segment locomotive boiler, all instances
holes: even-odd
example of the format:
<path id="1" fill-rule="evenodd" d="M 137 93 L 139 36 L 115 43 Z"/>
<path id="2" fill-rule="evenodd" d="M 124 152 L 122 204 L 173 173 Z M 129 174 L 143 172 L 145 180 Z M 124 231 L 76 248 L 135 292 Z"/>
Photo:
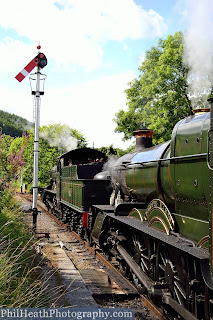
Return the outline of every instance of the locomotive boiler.
<path id="1" fill-rule="evenodd" d="M 125 201 L 132 204 L 136 203 L 139 210 L 135 210 L 134 214 L 141 220 L 148 220 L 150 225 L 169 234 L 169 232 L 175 230 L 188 239 L 195 241 L 197 246 L 202 246 L 208 249 L 209 231 L 209 224 L 210 182 L 210 171 L 208 167 L 207 160 L 208 132 L 210 124 L 210 112 L 197 112 L 195 115 L 187 117 L 176 124 L 170 141 L 157 146 L 147 148 L 144 143 L 148 137 L 149 141 L 152 133 L 148 130 L 142 130 L 135 133 L 140 137 L 144 137 L 140 152 L 138 146 L 135 152 L 128 156 L 129 160 L 123 159 L 119 159 L 112 169 L 111 176 L 114 191 L 113 198 L 114 204 L 123 203 L 123 209 Z M 154 209 L 159 211 L 158 215 L 156 210 L 153 214 Z M 117 211 L 119 215 L 119 206 Z"/>
<path id="2" fill-rule="evenodd" d="M 139 130 L 135 132 L 136 140 L 136 146 L 134 151 L 118 159 L 108 171 L 104 171 L 103 163 L 107 160 L 104 156 L 91 149 L 79 151 L 72 151 L 59 157 L 57 169 L 54 176 L 55 190 L 52 184 L 43 190 L 43 201 L 56 215 L 68 223 L 71 229 L 76 231 L 82 235 L 93 245 L 99 246 L 106 255 L 117 260 L 121 272 L 132 280 L 139 290 L 146 293 L 155 303 L 162 307 L 168 319 L 213 319 L 212 243 L 212 195 L 213 147 L 212 143 L 213 123 L 213 117 L 208 109 L 198 109 L 194 114 L 178 122 L 173 130 L 171 140 L 160 145 L 152 146 L 153 131 L 149 130 Z M 95 158 L 102 158 L 101 164 Z M 94 157 L 91 165 L 90 158 Z"/>

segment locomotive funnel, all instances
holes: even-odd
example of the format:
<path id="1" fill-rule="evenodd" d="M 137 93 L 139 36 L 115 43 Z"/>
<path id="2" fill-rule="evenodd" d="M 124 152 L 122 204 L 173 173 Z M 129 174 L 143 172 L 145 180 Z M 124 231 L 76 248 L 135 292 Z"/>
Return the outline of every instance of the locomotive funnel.
<path id="1" fill-rule="evenodd" d="M 136 144 L 135 151 L 140 151 L 146 148 L 152 147 L 152 138 L 155 132 L 149 129 L 141 129 L 133 132 L 136 138 Z"/>

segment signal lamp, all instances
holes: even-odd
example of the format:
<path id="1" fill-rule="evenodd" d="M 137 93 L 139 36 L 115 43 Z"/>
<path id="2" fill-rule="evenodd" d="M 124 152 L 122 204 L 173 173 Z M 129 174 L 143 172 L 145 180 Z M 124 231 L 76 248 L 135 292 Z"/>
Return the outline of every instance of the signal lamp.
<path id="1" fill-rule="evenodd" d="M 38 59 L 39 63 L 38 61 L 38 65 L 40 68 L 44 68 L 47 64 L 47 60 L 46 56 L 42 53 L 39 53 L 36 57 L 35 59 Z"/>

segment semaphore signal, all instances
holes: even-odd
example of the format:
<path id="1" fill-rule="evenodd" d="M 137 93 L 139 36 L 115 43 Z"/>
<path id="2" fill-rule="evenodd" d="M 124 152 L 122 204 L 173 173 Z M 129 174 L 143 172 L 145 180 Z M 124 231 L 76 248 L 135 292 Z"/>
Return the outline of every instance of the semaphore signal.
<path id="1" fill-rule="evenodd" d="M 20 82 L 37 66 L 39 66 L 41 68 L 45 67 L 47 65 L 47 61 L 46 57 L 43 53 L 39 53 L 36 57 L 29 62 L 21 72 L 19 72 L 15 78 Z M 37 48 L 40 47 L 39 45 Z"/>
<path id="2" fill-rule="evenodd" d="M 40 95 L 44 93 L 40 91 L 40 75 L 41 77 L 40 69 L 45 67 L 47 64 L 47 60 L 46 56 L 42 53 L 40 51 L 41 45 L 37 45 L 38 53 L 36 57 L 29 62 L 21 72 L 19 72 L 15 78 L 20 82 L 36 67 L 37 67 L 37 71 L 35 74 L 37 75 L 36 80 L 36 90 L 31 93 L 35 95 L 36 102 L 35 113 L 35 120 L 34 143 L 34 158 L 33 181 L 33 203 L 32 207 L 33 223 L 33 231 L 36 232 L 37 220 L 38 211 L 37 207 L 38 187 L 38 159 L 39 149 L 38 151 L 39 143 L 39 115 L 40 99 Z"/>

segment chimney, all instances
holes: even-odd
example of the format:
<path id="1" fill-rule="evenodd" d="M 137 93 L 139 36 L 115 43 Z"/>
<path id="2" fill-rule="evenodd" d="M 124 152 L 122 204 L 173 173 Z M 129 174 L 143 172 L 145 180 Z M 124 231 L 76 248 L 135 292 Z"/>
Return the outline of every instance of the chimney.
<path id="1" fill-rule="evenodd" d="M 155 132 L 149 129 L 140 129 L 138 130 L 133 132 L 136 138 L 136 142 L 135 151 L 141 151 L 146 148 L 152 147 L 152 138 Z"/>

